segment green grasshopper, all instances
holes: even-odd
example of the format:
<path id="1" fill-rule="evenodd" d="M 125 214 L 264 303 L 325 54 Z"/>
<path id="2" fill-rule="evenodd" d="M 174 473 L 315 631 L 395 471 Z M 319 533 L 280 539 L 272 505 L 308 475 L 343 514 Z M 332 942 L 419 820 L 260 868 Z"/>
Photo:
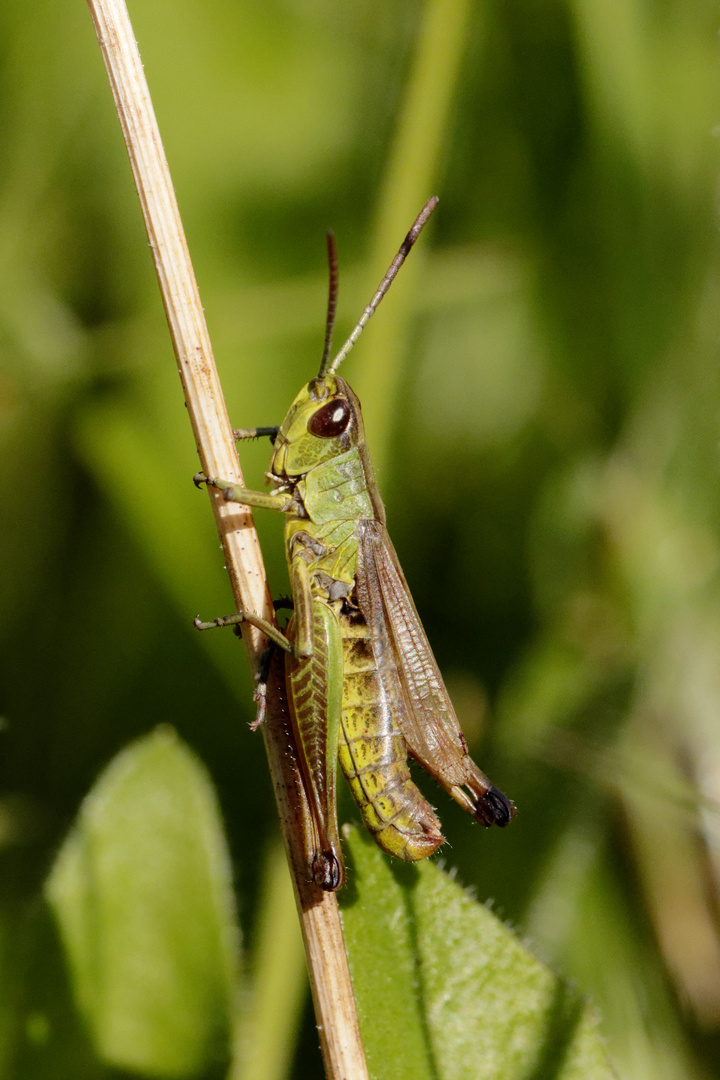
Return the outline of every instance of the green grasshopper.
<path id="1" fill-rule="evenodd" d="M 341 351 L 330 361 L 338 275 L 334 240 L 329 233 L 330 286 L 324 352 L 318 375 L 299 392 L 280 427 L 235 431 L 237 439 L 269 435 L 275 444 L 267 477 L 274 487 L 270 493 L 252 491 L 219 478 L 197 475 L 195 481 L 218 487 L 228 501 L 278 510 L 286 515 L 285 542 L 295 611 L 285 632 L 246 611 L 207 623 L 195 622 L 199 629 L 250 622 L 285 652 L 285 681 L 311 819 L 306 851 L 311 878 L 328 892 L 343 886 L 345 873 L 338 832 L 336 802 L 336 763 L 338 759 L 366 825 L 383 851 L 409 862 L 429 857 L 444 842 L 438 818 L 409 776 L 408 753 L 481 824 L 506 826 L 515 815 L 515 805 L 488 780 L 472 759 L 386 529 L 384 508 L 379 496 L 366 443 L 359 400 L 337 370 L 379 304 L 438 201 L 432 197 L 419 214 L 372 299 Z"/>

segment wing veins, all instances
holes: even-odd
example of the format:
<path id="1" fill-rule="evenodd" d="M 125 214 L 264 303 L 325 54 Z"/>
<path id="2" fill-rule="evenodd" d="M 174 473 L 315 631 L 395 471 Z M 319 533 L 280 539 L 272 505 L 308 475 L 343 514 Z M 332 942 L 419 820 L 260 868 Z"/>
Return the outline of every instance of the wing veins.
<path id="1" fill-rule="evenodd" d="M 380 647 L 378 651 L 379 671 L 392 667 L 401 689 L 404 708 L 398 715 L 398 721 L 410 753 L 418 763 L 457 799 L 457 793 L 451 790 L 463 784 L 488 788 L 490 784 L 468 755 L 460 727 L 441 675 L 413 602 L 386 529 L 378 522 L 366 520 L 360 539 L 360 560 L 358 580 L 358 597 L 361 609 Z"/>

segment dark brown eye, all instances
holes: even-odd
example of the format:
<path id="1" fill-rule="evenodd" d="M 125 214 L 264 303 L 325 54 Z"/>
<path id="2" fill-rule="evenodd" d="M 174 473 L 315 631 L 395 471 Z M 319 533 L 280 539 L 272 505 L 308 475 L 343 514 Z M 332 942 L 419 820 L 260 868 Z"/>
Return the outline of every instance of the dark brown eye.
<path id="1" fill-rule="evenodd" d="M 308 424 L 308 430 L 311 434 L 323 438 L 336 438 L 348 428 L 352 414 L 351 409 L 346 399 L 336 398 L 328 402 L 315 412 Z"/>

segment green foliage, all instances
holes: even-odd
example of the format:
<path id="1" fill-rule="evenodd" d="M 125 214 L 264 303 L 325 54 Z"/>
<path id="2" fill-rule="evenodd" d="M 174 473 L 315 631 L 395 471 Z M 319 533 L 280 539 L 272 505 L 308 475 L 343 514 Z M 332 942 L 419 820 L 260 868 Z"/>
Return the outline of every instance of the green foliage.
<path id="1" fill-rule="evenodd" d="M 468 895 L 457 883 L 429 862 L 411 866 L 387 863 L 368 837 L 350 829 L 346 835 L 351 856 L 351 884 L 341 897 L 344 929 L 370 1074 L 377 1080 L 405 1075 L 432 1080 L 484 1080 L 489 1078 L 548 1080 L 612 1080 L 598 1030 L 597 1018 L 578 993 L 543 966 L 493 914 Z"/>
<path id="2" fill-rule="evenodd" d="M 237 980 L 238 939 L 232 894 L 230 864 L 212 785 L 202 766 L 176 739 L 171 730 L 161 729 L 118 754 L 83 804 L 78 819 L 59 853 L 45 890 L 66 951 L 75 998 L 99 1057 L 110 1064 L 161 1077 L 195 1076 L 214 1057 L 227 1055 Z"/>
<path id="3" fill-rule="evenodd" d="M 361 396 L 392 536 L 476 758 L 520 808 L 509 830 L 481 832 L 421 778 L 451 841 L 446 861 L 599 1009 L 610 1058 L 631 1080 L 700 1080 L 719 1072 L 720 950 L 717 917 L 719 595 L 717 288 L 717 10 L 700 0 L 564 0 L 429 4 L 198 0 L 131 5 L 234 423 L 276 423 L 320 359 L 326 289 L 324 230 L 335 229 L 342 267 L 338 337 L 353 324 L 414 213 L 433 190 L 442 198 L 431 226 L 343 371 Z M 131 894 L 130 881 L 88 880 L 79 862 L 92 834 L 112 856 L 112 876 L 130 859 L 135 890 L 147 887 L 142 926 L 145 952 L 181 940 L 152 962 L 165 1000 L 143 1001 L 151 983 L 138 980 L 134 1021 L 168 1037 L 157 1010 L 179 1029 L 144 1075 L 222 1075 L 232 1055 L 233 1078 L 320 1075 L 316 1033 L 309 1016 L 294 1049 L 302 963 L 276 866 L 273 808 L 260 739 L 245 730 L 253 708 L 244 659 L 232 634 L 194 634 L 191 617 L 225 614 L 232 605 L 206 500 L 190 483 L 197 464 L 139 212 L 100 56 L 85 6 L 8 0 L 0 8 L 0 561 L 0 710 L 0 1073 L 14 1080 L 119 1077 L 145 1043 L 138 1037 L 111 1056 L 98 1031 L 97 968 L 87 960 L 94 929 L 69 892 L 115 904 Z M 403 953 L 382 994 L 402 1003 L 420 1062 L 432 1030 L 416 996 L 418 969 L 439 1000 L 474 969 L 461 931 L 487 917 L 433 870 L 370 869 L 352 841 L 358 871 L 347 926 L 367 905 L 396 902 L 397 923 L 373 932 Z M 557 1039 L 531 1027 L 531 1041 L 550 1076 L 579 998 L 523 957 Z M 445 969 L 397 942 L 422 922 L 425 951 L 441 936 L 424 902 L 438 896 L 455 914 L 443 937 Z M 249 975 L 236 1015 L 236 924 L 227 895 L 224 844 L 228 844 Z M 256 514 L 274 593 L 285 590 L 279 523 Z M 134 836 L 152 814 L 168 848 L 148 864 Z M 259 487 L 270 449 L 243 447 L 247 481 Z M 119 821 L 123 775 L 146 786 Z M 109 919 L 103 942 L 123 953 L 121 915 Z M 435 1076 L 457 1050 L 433 1038 Z M 179 741 L 148 733 L 170 723 Z M 482 998 L 470 989 L 466 1007 L 481 1012 Z M 218 799 L 227 839 L 212 820 Z"/>

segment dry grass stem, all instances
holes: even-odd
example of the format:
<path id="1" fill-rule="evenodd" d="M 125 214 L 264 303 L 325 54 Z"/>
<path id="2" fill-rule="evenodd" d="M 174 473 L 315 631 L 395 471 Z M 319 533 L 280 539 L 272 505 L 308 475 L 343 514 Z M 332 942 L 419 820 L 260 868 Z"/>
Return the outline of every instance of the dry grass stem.
<path id="1" fill-rule="evenodd" d="M 234 441 L 167 164 L 126 6 L 122 0 L 88 0 L 124 135 L 139 196 L 201 464 L 206 473 L 243 483 Z M 307 882 L 307 868 L 301 846 L 302 792 L 286 751 L 282 722 L 272 722 L 282 704 L 272 693 L 270 715 L 263 730 L 297 897 L 327 1074 L 334 1080 L 362 1080 L 367 1074 L 335 895 L 327 894 Z M 258 542 L 249 509 L 225 502 L 217 491 L 209 492 L 237 607 L 274 619 Z M 265 641 L 257 631 L 246 626 L 244 635 L 253 671 Z"/>

